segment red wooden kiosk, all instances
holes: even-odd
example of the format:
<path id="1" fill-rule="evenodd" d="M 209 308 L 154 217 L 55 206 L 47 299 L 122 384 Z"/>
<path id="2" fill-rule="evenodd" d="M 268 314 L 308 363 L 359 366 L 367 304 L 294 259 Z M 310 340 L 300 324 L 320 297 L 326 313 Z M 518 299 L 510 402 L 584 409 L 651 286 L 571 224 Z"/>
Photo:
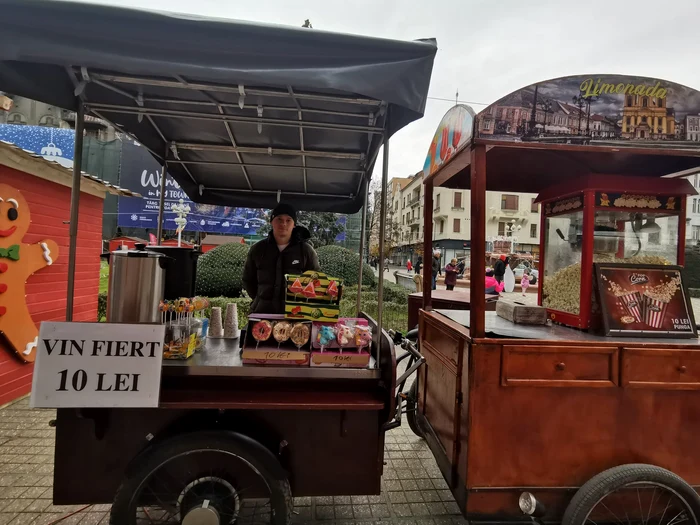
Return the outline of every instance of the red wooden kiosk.
<path id="1" fill-rule="evenodd" d="M 675 129 L 687 116 L 700 111 L 700 92 L 656 79 L 605 75 L 562 78 L 529 86 L 494 103 L 476 116 L 466 107 L 451 109 L 436 133 L 425 168 L 425 253 L 430 253 L 433 187 L 471 189 L 471 311 L 433 309 L 428 284 L 420 315 L 420 348 L 427 364 L 419 371 L 416 421 L 465 515 L 472 521 L 508 521 L 534 518 L 563 523 L 699 523 L 700 456 L 695 435 L 700 421 L 700 347 L 695 330 L 674 336 L 674 328 L 653 332 L 654 319 L 638 315 L 638 302 L 628 304 L 624 296 L 603 304 L 620 283 L 595 289 L 594 269 L 605 263 L 639 262 L 640 275 L 652 275 L 647 263 L 663 258 L 666 264 L 683 265 L 686 196 L 696 191 L 682 178 L 700 170 L 700 145 Z M 484 309 L 485 191 L 538 192 L 543 209 L 539 304 L 547 307 L 547 325 L 515 324 Z M 600 307 L 628 312 L 615 318 L 627 324 L 612 335 Z M 645 292 L 646 312 L 660 312 Z M 680 305 L 688 298 L 681 288 L 675 293 Z M 627 282 L 630 287 L 640 282 L 638 275 Z"/>
<path id="2" fill-rule="evenodd" d="M 0 86 L 3 90 L 77 111 L 76 144 L 71 205 L 67 321 L 73 321 L 74 278 L 84 113 L 113 122 L 117 129 L 132 135 L 157 158 L 194 201 L 215 205 L 272 208 L 283 198 L 302 210 L 354 213 L 366 207 L 369 182 L 380 148 L 384 147 L 380 236 L 383 249 L 386 214 L 389 136 L 423 114 L 437 44 L 432 40 L 403 42 L 295 28 L 274 27 L 76 3 L 9 0 L 0 37 Z M 204 348 L 188 360 L 163 362 L 158 407 L 91 406 L 87 395 L 83 405 L 57 405 L 54 498 L 56 504 L 113 503 L 111 524 L 122 525 L 141 523 L 223 524 L 260 522 L 287 525 L 292 520 L 293 496 L 380 494 L 385 431 L 400 424 L 401 407 L 397 405 L 396 359 L 393 342 L 382 328 L 382 299 L 376 321 L 369 319 L 374 335 L 370 365 L 366 368 L 243 366 L 238 340 L 209 339 Z M 25 29 L 39 19 L 51 19 L 57 28 L 48 37 Z M 87 29 L 96 36 L 88 47 L 74 37 Z M 162 176 L 158 239 L 162 238 L 164 183 Z M 382 280 L 377 295 L 384 296 Z"/>

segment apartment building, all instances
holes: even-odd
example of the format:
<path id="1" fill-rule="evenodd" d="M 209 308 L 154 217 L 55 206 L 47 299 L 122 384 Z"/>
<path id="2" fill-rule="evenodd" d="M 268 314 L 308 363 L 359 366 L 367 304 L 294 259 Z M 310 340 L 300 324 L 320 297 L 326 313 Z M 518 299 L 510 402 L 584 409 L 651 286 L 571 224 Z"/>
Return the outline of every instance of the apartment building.
<path id="1" fill-rule="evenodd" d="M 488 250 L 525 252 L 535 254 L 539 252 L 539 206 L 534 203 L 536 194 L 511 194 L 487 191 L 487 225 L 486 234 Z M 402 182 L 392 185 L 391 212 L 393 227 L 387 230 L 397 236 L 391 258 L 393 263 L 403 265 L 409 257 L 414 261 L 421 252 L 424 235 L 424 198 L 423 173 L 419 172 L 409 179 L 392 179 L 392 183 L 397 180 Z M 470 251 L 471 219 L 470 194 L 469 190 L 455 190 L 437 187 L 433 193 L 432 228 L 433 248 L 443 252 L 443 260 L 468 256 Z"/>
<path id="2" fill-rule="evenodd" d="M 686 207 L 686 245 L 689 246 L 700 245 L 700 196 L 688 196 Z M 700 174 L 695 174 L 687 178 L 700 193 Z"/>

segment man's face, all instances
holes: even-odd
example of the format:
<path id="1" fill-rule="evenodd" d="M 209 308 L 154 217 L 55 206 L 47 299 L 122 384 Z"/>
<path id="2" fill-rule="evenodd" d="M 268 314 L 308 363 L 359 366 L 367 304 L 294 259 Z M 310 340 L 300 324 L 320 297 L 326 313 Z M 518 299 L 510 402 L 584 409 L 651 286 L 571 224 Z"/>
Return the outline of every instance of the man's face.
<path id="1" fill-rule="evenodd" d="M 292 218 L 287 215 L 278 215 L 272 221 L 273 234 L 278 244 L 285 244 L 289 242 L 295 224 Z"/>

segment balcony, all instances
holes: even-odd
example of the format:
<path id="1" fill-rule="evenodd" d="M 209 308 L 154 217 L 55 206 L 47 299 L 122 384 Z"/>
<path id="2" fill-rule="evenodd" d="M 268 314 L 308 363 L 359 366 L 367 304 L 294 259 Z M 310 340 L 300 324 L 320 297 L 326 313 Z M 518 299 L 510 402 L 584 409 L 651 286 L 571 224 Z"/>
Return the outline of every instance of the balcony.
<path id="1" fill-rule="evenodd" d="M 414 207 L 420 205 L 421 201 L 421 199 L 420 197 L 417 197 L 409 199 L 408 204 L 410 207 Z"/>
<path id="2" fill-rule="evenodd" d="M 409 219 L 408 224 L 411 227 L 415 227 L 419 226 L 421 222 L 421 218 L 420 216 L 416 216 Z"/>

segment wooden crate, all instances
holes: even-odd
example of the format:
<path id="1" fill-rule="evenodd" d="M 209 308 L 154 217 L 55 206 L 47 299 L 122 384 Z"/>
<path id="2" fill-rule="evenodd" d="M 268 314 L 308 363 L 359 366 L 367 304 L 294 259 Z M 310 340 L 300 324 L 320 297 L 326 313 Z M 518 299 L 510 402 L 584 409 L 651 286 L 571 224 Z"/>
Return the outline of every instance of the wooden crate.
<path id="1" fill-rule="evenodd" d="M 542 325 L 546 324 L 547 317 L 545 308 L 538 306 L 532 306 L 510 301 L 499 300 L 496 304 L 496 311 L 497 315 L 514 323 L 521 324 Z"/>

